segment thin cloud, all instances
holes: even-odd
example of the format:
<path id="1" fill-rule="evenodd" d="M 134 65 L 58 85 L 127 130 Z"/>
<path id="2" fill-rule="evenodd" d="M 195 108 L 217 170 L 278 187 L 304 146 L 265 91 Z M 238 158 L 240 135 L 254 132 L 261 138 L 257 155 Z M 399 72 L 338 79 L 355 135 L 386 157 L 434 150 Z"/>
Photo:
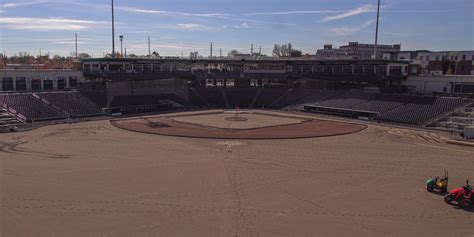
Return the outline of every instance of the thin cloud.
<path id="1" fill-rule="evenodd" d="M 245 22 L 239 25 L 234 25 L 233 27 L 237 29 L 245 29 L 250 28 L 250 25 Z"/>
<path id="2" fill-rule="evenodd" d="M 326 22 L 331 21 L 338 20 L 350 17 L 355 16 L 366 13 L 373 12 L 377 11 L 377 5 L 367 4 L 360 7 L 344 12 L 344 13 L 332 16 L 329 16 L 322 19 L 322 22 Z M 385 6 L 383 7 L 387 7 L 389 6 Z"/>
<path id="3" fill-rule="evenodd" d="M 363 30 L 367 28 L 372 25 L 375 21 L 373 20 L 369 20 L 371 21 L 367 21 L 362 24 L 357 26 L 347 27 L 343 27 L 331 28 L 329 31 L 337 35 L 350 35 Z"/>
<path id="4" fill-rule="evenodd" d="M 341 11 L 323 10 L 311 10 L 309 11 L 289 11 L 271 12 L 261 12 L 245 13 L 244 15 L 250 16 L 253 15 L 286 15 L 305 14 L 319 14 L 338 13 L 342 13 L 346 11 Z"/>
<path id="5" fill-rule="evenodd" d="M 161 14 L 176 15 L 185 16 L 204 17 L 213 17 L 226 16 L 229 14 L 215 13 L 193 13 L 179 12 L 169 11 L 159 10 L 145 9 L 129 7 L 117 7 L 118 10 L 127 11 L 127 12 L 142 13 Z"/>
<path id="6" fill-rule="evenodd" d="M 95 21 L 81 20 L 77 19 L 57 18 L 39 18 L 17 17 L 0 17 L 0 25 L 2 28 L 16 30 L 46 31 L 65 30 L 63 31 L 74 30 L 84 30 L 89 28 L 94 25 L 107 23 L 108 22 Z"/>
<path id="7" fill-rule="evenodd" d="M 158 25 L 159 28 L 168 29 L 178 30 L 193 31 L 200 31 L 209 30 L 212 28 L 210 27 L 205 25 L 193 23 L 180 23 L 182 24 L 163 25 Z"/>
<path id="8" fill-rule="evenodd" d="M 37 0 L 39 1 L 23 2 L 16 2 L 6 3 L 0 4 L 0 8 L 13 8 L 27 6 L 39 4 L 51 2 L 47 0 Z"/>
<path id="9" fill-rule="evenodd" d="M 171 15 L 191 17 L 197 17 L 214 18 L 233 21 L 246 22 L 256 23 L 263 24 L 288 25 L 295 25 L 293 24 L 283 23 L 271 22 L 255 20 L 239 18 L 234 17 L 232 14 L 220 13 L 194 13 L 180 12 L 160 10 L 146 9 L 137 8 L 131 7 L 117 7 L 118 10 L 120 10 L 133 13 L 141 13 L 156 14 Z"/>

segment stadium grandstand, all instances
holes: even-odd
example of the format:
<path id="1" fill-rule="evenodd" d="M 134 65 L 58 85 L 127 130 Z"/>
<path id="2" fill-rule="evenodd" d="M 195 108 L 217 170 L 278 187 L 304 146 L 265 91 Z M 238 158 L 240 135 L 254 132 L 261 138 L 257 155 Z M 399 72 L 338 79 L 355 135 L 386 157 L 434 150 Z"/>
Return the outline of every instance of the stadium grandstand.
<path id="1" fill-rule="evenodd" d="M 120 59 L 120 63 L 115 59 L 87 59 L 82 62 L 82 72 L 62 71 L 54 72 L 60 76 L 56 79 L 49 76 L 44 78 L 35 73 L 28 71 L 31 77 L 5 76 L 2 84 L 5 91 L 0 95 L 1 121 L 2 127 L 41 121 L 100 116 L 118 116 L 128 114 L 151 113 L 165 113 L 179 110 L 230 109 L 239 108 L 283 110 L 325 114 L 394 123 L 430 126 L 458 131 L 472 123 L 472 115 L 468 111 L 472 111 L 471 93 L 456 93 L 462 80 L 457 78 L 451 89 L 446 89 L 446 83 L 442 84 L 444 94 L 419 94 L 417 87 L 422 79 L 417 79 L 408 83 L 409 87 L 402 86 L 407 80 L 408 62 L 389 60 L 301 60 L 286 59 L 280 60 L 256 60 L 203 59 L 199 60 L 171 59 Z M 18 88 L 18 82 L 25 84 L 20 91 L 11 89 Z M 424 82 L 424 90 L 429 89 Z"/>

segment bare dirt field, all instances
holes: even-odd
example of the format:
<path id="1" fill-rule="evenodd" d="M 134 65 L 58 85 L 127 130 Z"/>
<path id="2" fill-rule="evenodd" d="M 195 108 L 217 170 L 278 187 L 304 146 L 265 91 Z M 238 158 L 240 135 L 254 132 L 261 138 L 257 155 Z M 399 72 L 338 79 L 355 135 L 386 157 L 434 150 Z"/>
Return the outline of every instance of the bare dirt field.
<path id="1" fill-rule="evenodd" d="M 183 138 L 133 132 L 112 126 L 109 121 L 97 121 L 68 125 L 53 125 L 22 133 L 0 134 L 0 236 L 273 236 L 474 236 L 474 210 L 460 210 L 444 203 L 441 196 L 424 191 L 424 181 L 449 169 L 451 188 L 462 185 L 466 179 L 474 180 L 474 148 L 445 144 L 446 134 L 392 127 L 369 125 L 367 129 L 346 135 L 314 138 L 281 140 L 209 139 Z"/>
<path id="2" fill-rule="evenodd" d="M 233 121 L 227 120 L 235 118 L 234 114 L 230 114 L 220 110 L 203 112 L 192 112 L 126 119 L 114 120 L 111 122 L 114 126 L 131 131 L 163 135 L 196 138 L 233 139 L 271 139 L 308 138 L 332 136 L 352 133 L 362 131 L 368 127 L 365 125 L 335 121 L 316 119 L 312 117 L 300 115 L 290 115 L 286 113 L 254 111 L 238 116 L 238 118 L 243 118 L 243 121 Z"/>

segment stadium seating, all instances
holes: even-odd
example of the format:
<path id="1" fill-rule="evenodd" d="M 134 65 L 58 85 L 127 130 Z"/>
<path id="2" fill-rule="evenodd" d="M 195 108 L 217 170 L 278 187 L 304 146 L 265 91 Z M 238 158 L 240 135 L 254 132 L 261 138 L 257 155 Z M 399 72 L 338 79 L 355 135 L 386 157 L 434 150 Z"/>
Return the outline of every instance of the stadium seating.
<path id="1" fill-rule="evenodd" d="M 411 96 L 397 95 L 387 95 L 381 94 L 383 95 L 378 95 L 370 100 L 360 104 L 355 105 L 352 109 L 366 111 L 376 112 L 381 114 L 389 111 L 398 107 L 402 106 L 407 103 L 411 100 Z"/>
<path id="2" fill-rule="evenodd" d="M 80 94 L 84 97 L 82 98 L 86 98 L 90 101 L 87 103 L 92 103 L 96 105 L 100 108 L 104 108 L 107 107 L 107 96 L 105 91 L 81 91 Z"/>
<path id="3" fill-rule="evenodd" d="M 0 108 L 0 127 L 9 127 L 21 124 L 23 123 L 19 120 L 13 115 L 9 113 L 8 112 L 7 110 L 1 107 Z"/>
<path id="4" fill-rule="evenodd" d="M 341 94 L 317 103 L 317 105 L 321 106 L 339 108 L 351 109 L 355 106 L 363 103 L 366 102 L 375 96 L 375 94 L 371 94 L 358 92 L 350 92 L 352 91 L 344 93 Z"/>
<path id="5" fill-rule="evenodd" d="M 41 101 L 41 99 L 35 97 L 31 94 L 10 94 L 8 95 L 0 95 L 0 103 L 6 104 L 6 106 L 11 107 L 19 113 L 26 117 L 29 120 L 34 121 L 52 119 L 57 119 L 66 118 L 70 115 L 53 107 Z"/>
<path id="6" fill-rule="evenodd" d="M 458 107 L 466 103 L 466 101 L 462 99 L 458 98 L 446 98 L 424 97 L 413 97 L 413 99 L 407 104 L 382 114 L 380 117 L 381 119 L 389 121 L 409 123 L 415 124 L 419 124 L 427 121 L 448 112 L 453 110 Z"/>
<path id="7" fill-rule="evenodd" d="M 102 114 L 102 111 L 98 109 L 96 105 L 89 104 L 85 100 L 81 100 L 78 96 L 81 94 L 74 94 L 66 92 L 59 92 L 57 93 L 41 93 L 37 94 L 39 97 L 68 114 L 72 116 L 86 116 L 97 115 Z"/>

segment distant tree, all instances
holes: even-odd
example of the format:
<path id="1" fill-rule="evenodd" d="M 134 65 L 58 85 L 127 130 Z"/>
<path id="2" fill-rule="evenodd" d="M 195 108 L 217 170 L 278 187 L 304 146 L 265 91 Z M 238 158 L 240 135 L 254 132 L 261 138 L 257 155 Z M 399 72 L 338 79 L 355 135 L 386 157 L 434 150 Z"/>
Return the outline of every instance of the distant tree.
<path id="1" fill-rule="evenodd" d="M 272 52 L 273 54 L 273 56 L 278 57 L 282 57 L 282 53 L 281 46 L 277 44 L 275 44 Z"/>
<path id="2" fill-rule="evenodd" d="M 294 49 L 290 51 L 290 57 L 302 57 L 302 51 L 298 50 L 294 50 Z"/>
<path id="3" fill-rule="evenodd" d="M 91 56 L 89 54 L 85 53 L 79 53 L 78 56 L 80 59 L 84 59 L 91 58 Z"/>
<path id="4" fill-rule="evenodd" d="M 159 58 L 160 56 L 158 52 L 154 51 L 151 56 L 153 57 L 151 58 Z"/>
<path id="5" fill-rule="evenodd" d="M 280 45 L 275 43 L 273 51 L 273 56 L 278 57 L 300 57 L 302 56 L 302 52 L 299 50 L 293 49 L 293 47 L 291 43 L 286 44 Z"/>
<path id="6" fill-rule="evenodd" d="M 242 53 L 240 52 L 239 51 L 234 49 L 235 50 L 231 50 L 228 54 L 228 57 L 235 57 L 235 55 L 240 54 Z"/>

